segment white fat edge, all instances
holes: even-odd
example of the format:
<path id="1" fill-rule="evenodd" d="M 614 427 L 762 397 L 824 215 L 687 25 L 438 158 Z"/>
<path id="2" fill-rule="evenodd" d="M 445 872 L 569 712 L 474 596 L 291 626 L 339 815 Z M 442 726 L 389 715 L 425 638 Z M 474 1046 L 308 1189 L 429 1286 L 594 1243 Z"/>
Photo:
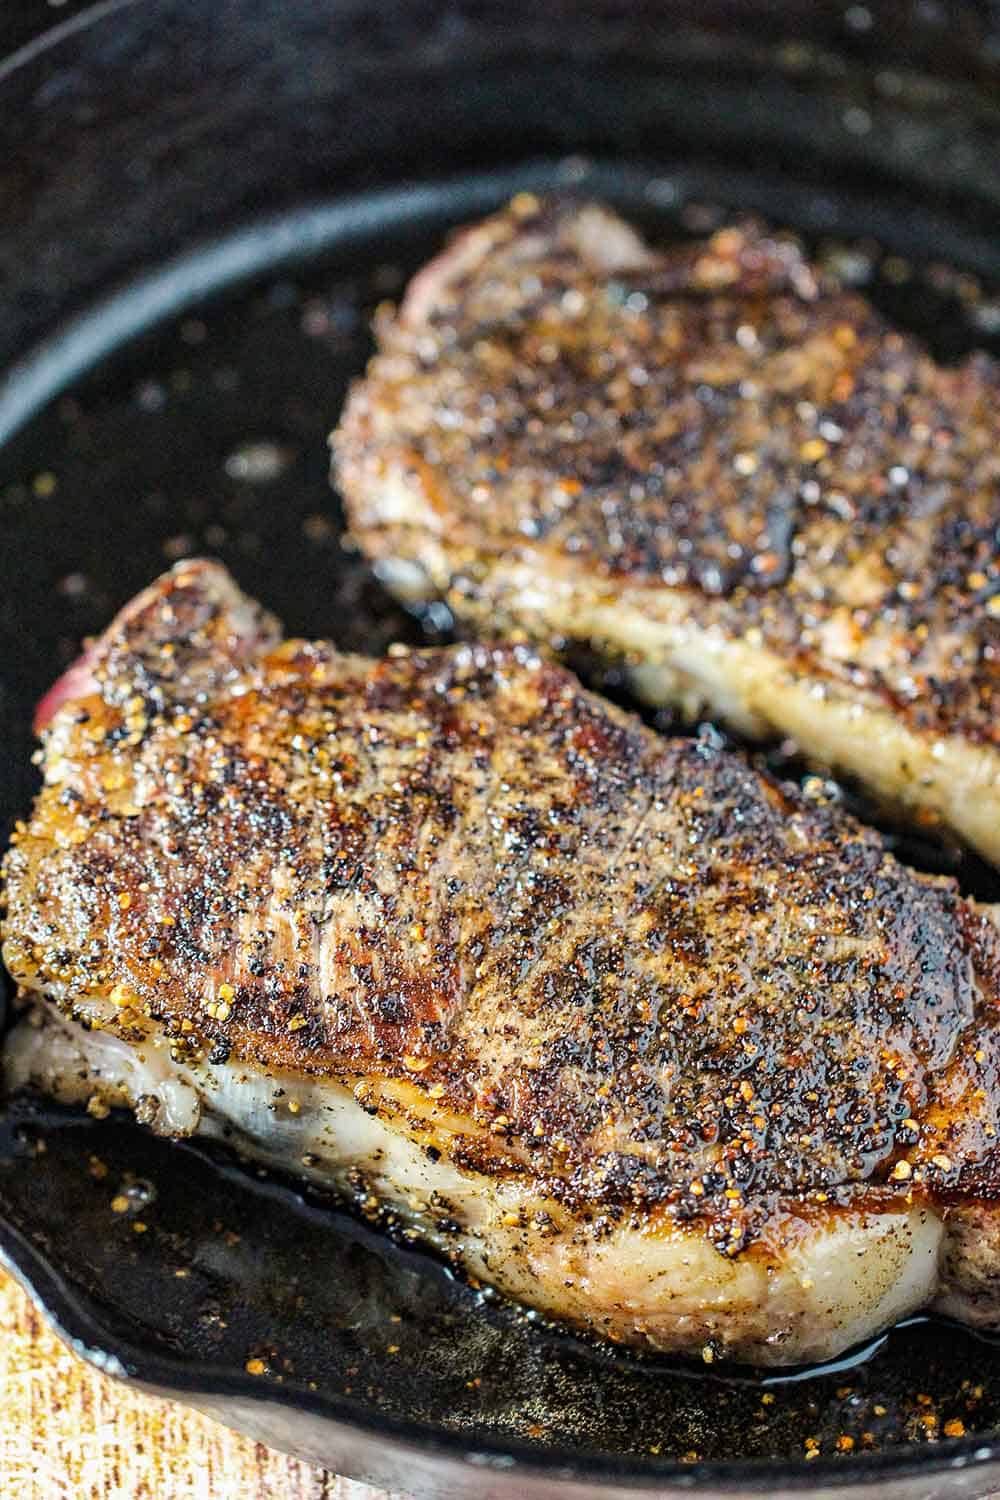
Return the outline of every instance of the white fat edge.
<path id="1" fill-rule="evenodd" d="M 3 1049 L 3 1069 L 6 1086 L 12 1090 L 32 1084 L 65 1103 L 82 1102 L 97 1094 L 111 1103 L 123 1103 L 135 1108 L 144 1098 L 157 1101 L 157 1128 L 166 1135 L 185 1136 L 196 1133 L 201 1122 L 201 1103 L 197 1091 L 182 1075 L 168 1055 L 151 1040 L 134 1047 L 109 1031 L 82 1027 L 36 1010 L 30 1011 L 9 1034 Z"/>
<path id="2" fill-rule="evenodd" d="M 528 1182 L 462 1171 L 443 1154 L 436 1160 L 399 1125 L 368 1114 L 350 1089 L 339 1083 L 253 1069 L 241 1063 L 197 1064 L 174 1062 L 167 1048 L 133 1047 L 107 1032 L 84 1029 L 46 1009 L 40 1026 L 25 1017 L 9 1036 L 3 1060 L 9 1086 L 32 1083 L 68 1103 L 97 1094 L 115 1104 L 159 1100 L 151 1124 L 162 1134 L 225 1137 L 253 1159 L 325 1185 L 363 1187 L 432 1244 L 457 1256 L 468 1270 L 516 1299 L 618 1339 L 689 1353 L 711 1340 L 737 1356 L 771 1366 L 833 1357 L 928 1303 L 937 1291 L 942 1230 L 939 1217 L 923 1208 L 837 1217 L 772 1255 L 722 1256 L 697 1229 L 625 1221 L 596 1234 L 586 1215 L 563 1211 Z M 458 1226 L 457 1232 L 438 1227 L 444 1219 Z M 540 1210 L 549 1216 L 544 1228 L 535 1219 Z"/>
<path id="3" fill-rule="evenodd" d="M 418 1141 L 363 1107 L 350 1087 L 336 1081 L 263 1070 L 241 1062 L 201 1063 L 175 1061 L 168 1040 L 156 1037 L 133 1045 L 105 1029 L 85 1029 L 54 1010 L 35 1007 L 10 1032 L 3 1053 L 4 1078 L 9 1089 L 32 1085 L 65 1103 L 86 1102 L 96 1094 L 110 1104 L 144 1105 L 148 1123 L 157 1133 L 173 1137 L 204 1135 L 227 1138 L 255 1159 L 322 1183 L 343 1184 L 352 1174 L 363 1173 L 368 1189 L 407 1218 L 426 1224 L 461 1214 L 462 1226 L 477 1233 L 498 1213 L 516 1211 L 529 1195 L 515 1182 L 487 1180 L 494 1207 L 484 1200 L 487 1179 L 461 1171 L 442 1157 L 435 1161 Z"/>

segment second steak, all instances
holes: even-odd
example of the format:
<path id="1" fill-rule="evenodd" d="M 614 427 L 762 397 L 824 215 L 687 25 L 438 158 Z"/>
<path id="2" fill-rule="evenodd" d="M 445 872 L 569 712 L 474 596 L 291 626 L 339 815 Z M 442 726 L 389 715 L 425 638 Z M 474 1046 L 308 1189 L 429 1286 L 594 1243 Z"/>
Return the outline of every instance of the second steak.
<path id="1" fill-rule="evenodd" d="M 948 826 L 1000 863 L 999 663 L 1000 659 L 1000 388 L 995 367 L 983 357 L 943 370 L 911 339 L 891 330 L 862 297 L 826 285 L 794 244 L 751 228 L 726 228 L 707 241 L 656 254 L 620 218 L 599 206 L 522 199 L 461 236 L 414 280 L 398 314 L 378 321 L 379 349 L 334 438 L 337 471 L 355 534 L 389 585 L 408 598 L 444 596 L 455 613 L 490 635 L 512 625 L 559 646 L 575 639 L 626 663 L 642 696 L 720 718 L 745 734 L 793 736 L 807 755 L 857 776 L 881 797 Z"/>

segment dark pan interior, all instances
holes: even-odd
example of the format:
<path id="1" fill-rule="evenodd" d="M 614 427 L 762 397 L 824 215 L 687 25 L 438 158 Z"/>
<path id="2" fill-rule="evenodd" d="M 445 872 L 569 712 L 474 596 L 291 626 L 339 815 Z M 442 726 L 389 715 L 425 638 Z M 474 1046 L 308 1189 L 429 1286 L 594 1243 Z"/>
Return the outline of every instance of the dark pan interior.
<path id="1" fill-rule="evenodd" d="M 988 230 L 1000 191 L 991 100 L 955 62 L 955 46 L 984 47 L 981 24 L 941 42 L 934 86 L 866 61 L 864 21 L 809 43 L 801 16 L 794 43 L 759 32 L 745 56 L 721 64 L 718 33 L 670 32 L 703 67 L 690 119 L 677 116 L 693 85 L 649 48 L 664 45 L 663 7 L 640 7 L 623 31 L 612 7 L 592 6 L 589 56 L 558 56 L 559 31 L 535 35 L 537 53 L 513 62 L 484 8 L 440 7 L 437 52 L 414 74 L 442 112 L 431 144 L 426 121 L 379 120 L 374 181 L 344 157 L 344 193 L 302 165 L 328 112 L 299 122 L 300 160 L 278 184 L 267 120 L 257 114 L 256 159 L 239 142 L 247 91 L 217 108 L 191 166 L 168 150 L 182 114 L 155 110 L 132 166 L 144 204 L 125 206 L 117 235 L 95 201 L 67 202 L 68 187 L 40 144 L 11 153 L 29 218 L 34 190 L 48 231 L 62 223 L 74 239 L 13 268 L 7 379 L 0 378 L 0 481 L 1 817 L 5 830 L 34 794 L 30 709 L 55 674 L 128 596 L 178 557 L 216 555 L 296 633 L 330 636 L 347 648 L 377 653 L 394 640 L 450 639 L 454 625 L 442 606 L 417 619 L 396 607 L 342 540 L 339 506 L 327 487 L 326 435 L 369 349 L 368 318 L 455 225 L 526 185 L 609 197 L 661 239 L 700 233 L 747 211 L 801 231 L 816 254 L 949 361 L 978 346 L 1000 353 L 1000 249 Z M 993 1344 L 940 1321 L 916 1321 L 832 1369 L 768 1377 L 684 1367 L 588 1345 L 455 1280 L 427 1254 L 401 1246 L 348 1212 L 245 1172 L 217 1153 L 160 1143 L 118 1118 L 100 1122 L 22 1100 L 0 1117 L 0 1242 L 16 1263 L 25 1246 L 61 1278 L 69 1304 L 90 1319 L 101 1347 L 145 1350 L 239 1387 L 254 1360 L 283 1394 L 498 1445 L 621 1463 L 635 1477 L 660 1473 L 667 1462 L 840 1460 L 847 1470 L 916 1444 L 940 1458 L 954 1431 L 979 1440 L 1000 1428 L 1000 1356 Z M 68 90 L 86 98 L 88 70 L 128 70 L 149 23 L 118 18 L 105 44 L 70 36 L 77 60 Z M 978 897 L 1000 899 L 1000 882 L 975 859 L 889 830 L 903 858 L 954 874 Z M 420 111 L 402 6 L 397 37 L 373 23 L 357 76 L 407 78 Z M 231 80 L 250 52 L 230 56 L 197 5 L 142 6 L 198 36 L 204 60 Z M 295 58 L 311 35 L 304 7 L 234 6 Z M 105 173 L 133 141 L 133 121 L 96 107 L 78 126 L 85 146 L 101 127 L 114 144 Z M 886 46 L 909 36 L 908 67 L 927 67 L 922 31 L 899 29 L 900 7 L 886 7 Z M 455 91 L 474 74 L 478 115 L 439 90 L 453 32 Z M 186 194 L 196 169 L 216 194 L 194 209 Z M 219 141 L 230 143 L 232 185 L 213 175 Z M 157 34 L 161 69 L 170 71 L 177 29 Z M 775 747 L 765 757 L 785 775 L 802 771 Z M 162 223 L 154 236 L 144 216 L 159 193 Z M 746 140 L 738 145 L 734 110 L 742 98 Z M 109 1207 L 124 1192 L 128 1213 Z"/>

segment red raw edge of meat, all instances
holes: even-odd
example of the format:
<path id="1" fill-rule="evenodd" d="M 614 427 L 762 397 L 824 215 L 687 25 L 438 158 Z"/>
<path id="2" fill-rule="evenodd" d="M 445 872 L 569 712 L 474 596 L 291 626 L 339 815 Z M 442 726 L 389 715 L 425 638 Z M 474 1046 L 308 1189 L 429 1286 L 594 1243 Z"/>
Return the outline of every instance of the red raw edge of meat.
<path id="1" fill-rule="evenodd" d="M 36 735 L 40 735 L 48 726 L 55 715 L 65 702 L 86 696 L 97 691 L 98 685 L 92 670 L 97 652 L 96 644 L 83 652 L 49 689 L 37 704 L 33 719 L 33 728 Z"/>

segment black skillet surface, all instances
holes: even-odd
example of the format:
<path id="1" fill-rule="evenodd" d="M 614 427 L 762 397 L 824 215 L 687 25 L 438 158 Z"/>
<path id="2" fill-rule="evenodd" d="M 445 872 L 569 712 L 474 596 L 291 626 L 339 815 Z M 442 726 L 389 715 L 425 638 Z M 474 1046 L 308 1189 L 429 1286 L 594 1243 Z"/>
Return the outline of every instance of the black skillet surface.
<path id="1" fill-rule="evenodd" d="M 763 30 L 726 43 L 663 21 L 681 7 L 638 7 L 625 24 L 610 5 L 577 7 L 574 30 L 530 22 L 531 51 L 509 45 L 516 5 L 498 26 L 483 7 L 432 7 L 434 25 L 331 6 L 318 29 L 312 7 L 224 4 L 229 32 L 199 4 L 119 5 L 0 80 L 22 111 L 0 111 L 9 146 L 0 185 L 22 208 L 0 245 L 7 276 L 7 384 L 0 383 L 0 429 L 16 431 L 0 456 L 2 817 L 9 822 L 32 796 L 30 706 L 58 670 L 126 597 L 179 555 L 212 552 L 297 632 L 331 635 L 343 646 L 370 651 L 450 631 L 446 611 L 418 623 L 396 608 L 341 543 L 337 510 L 326 490 L 325 434 L 368 349 L 367 315 L 456 223 L 527 184 L 610 196 L 661 236 L 702 232 L 724 213 L 754 210 L 804 229 L 815 249 L 948 358 L 997 339 L 1000 315 L 988 278 L 1000 265 L 990 229 L 1000 198 L 993 99 L 961 77 L 962 46 L 989 60 L 980 11 L 964 7 L 948 28 L 900 31 L 902 10 L 852 7 L 810 53 L 803 18 L 777 49 Z M 914 1323 L 835 1369 L 760 1380 L 747 1370 L 718 1375 L 588 1345 L 464 1285 L 431 1258 L 350 1214 L 200 1149 L 157 1142 L 118 1118 L 101 1122 L 22 1099 L 0 1116 L 0 1249 L 63 1330 L 106 1368 L 182 1397 L 336 1469 L 429 1494 L 507 1495 L 659 1492 L 676 1484 L 706 1492 L 827 1493 L 867 1482 L 886 1495 L 980 1494 L 1000 1483 L 992 1436 L 1000 1425 L 1000 1351 L 941 1322 Z M 929 83 L 866 61 L 869 32 L 883 45 L 908 37 L 907 65 L 926 67 L 929 48 L 954 81 Z M 951 852 L 920 849 L 903 838 L 905 855 L 954 868 L 969 889 L 996 899 L 994 877 Z"/>

